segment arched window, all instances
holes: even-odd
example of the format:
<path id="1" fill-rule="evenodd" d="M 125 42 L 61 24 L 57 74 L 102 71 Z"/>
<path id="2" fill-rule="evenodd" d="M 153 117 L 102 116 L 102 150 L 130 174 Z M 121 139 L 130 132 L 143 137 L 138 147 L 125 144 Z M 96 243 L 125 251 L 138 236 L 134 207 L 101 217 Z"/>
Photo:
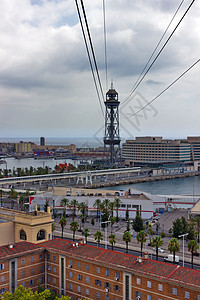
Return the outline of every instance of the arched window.
<path id="1" fill-rule="evenodd" d="M 25 231 L 22 229 L 20 232 L 20 239 L 23 240 L 27 240 L 27 237 Z"/>
<path id="2" fill-rule="evenodd" d="M 37 240 L 41 240 L 45 239 L 45 231 L 44 230 L 40 230 L 37 235 Z"/>

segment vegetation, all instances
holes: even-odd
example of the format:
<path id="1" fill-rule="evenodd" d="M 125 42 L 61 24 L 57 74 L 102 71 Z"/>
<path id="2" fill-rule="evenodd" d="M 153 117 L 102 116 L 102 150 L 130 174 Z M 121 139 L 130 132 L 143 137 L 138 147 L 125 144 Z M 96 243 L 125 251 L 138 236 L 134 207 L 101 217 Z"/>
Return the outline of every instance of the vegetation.
<path id="1" fill-rule="evenodd" d="M 116 198 L 114 202 L 114 204 L 116 211 L 116 222 L 120 221 L 119 220 L 118 211 L 120 207 L 121 201 L 119 198 Z"/>
<path id="2" fill-rule="evenodd" d="M 67 222 L 66 217 L 65 219 L 65 215 L 64 217 L 63 215 L 59 222 L 60 226 L 61 224 L 62 234 L 62 239 L 63 237 L 64 227 L 66 226 Z"/>
<path id="3" fill-rule="evenodd" d="M 78 222 L 76 221 L 72 221 L 70 225 L 70 229 L 73 233 L 73 242 L 75 239 L 75 232 L 78 230 L 79 226 Z"/>
<path id="4" fill-rule="evenodd" d="M 135 219 L 133 221 L 132 227 L 134 231 L 138 232 L 137 233 L 144 229 L 144 226 L 143 221 L 140 215 L 139 210 L 137 210 Z"/>
<path id="5" fill-rule="evenodd" d="M 143 230 L 141 230 L 137 235 L 137 240 L 140 244 L 141 242 L 141 256 L 142 258 L 142 253 L 143 245 L 146 241 L 147 240 L 146 237 L 147 235 L 145 231 Z"/>
<path id="6" fill-rule="evenodd" d="M 86 243 L 87 245 L 87 239 L 89 235 L 89 229 L 87 228 L 85 228 L 84 233 Z"/>
<path id="7" fill-rule="evenodd" d="M 98 244 L 98 248 L 100 245 L 101 240 L 103 240 L 103 233 L 102 232 L 98 230 L 97 232 L 96 230 L 96 234 L 95 232 L 94 237 Z"/>
<path id="8" fill-rule="evenodd" d="M 61 206 L 64 206 L 63 215 L 65 215 L 66 211 L 66 207 L 68 206 L 69 202 L 69 200 L 65 198 L 61 200 L 60 203 Z"/>
<path id="9" fill-rule="evenodd" d="M 116 238 L 115 234 L 112 234 L 108 237 L 110 238 L 109 243 L 110 243 L 112 247 L 112 251 L 113 249 L 114 244 L 116 244 Z"/>
<path id="10" fill-rule="evenodd" d="M 194 240 L 190 240 L 187 245 L 189 253 L 190 251 L 191 253 L 191 264 L 193 270 L 193 261 L 194 253 L 196 253 L 196 252 L 199 247 L 196 241 Z"/>
<path id="11" fill-rule="evenodd" d="M 168 247 L 168 251 L 169 249 L 170 253 L 173 253 L 173 263 L 175 263 L 175 258 L 176 252 L 179 252 L 180 250 L 180 244 L 177 239 L 178 238 L 172 238 L 169 242 Z"/>
<path id="12" fill-rule="evenodd" d="M 74 219 L 76 215 L 76 210 L 78 207 L 78 202 L 75 198 L 74 200 L 71 200 L 71 202 L 69 204 L 70 207 L 73 208 L 73 213 L 72 218 L 74 221 Z"/>
<path id="13" fill-rule="evenodd" d="M 160 236 L 156 236 L 153 238 L 152 245 L 152 246 L 156 248 L 156 260 L 158 260 L 158 248 L 162 246 L 164 243 L 161 237 Z"/>
<path id="14" fill-rule="evenodd" d="M 128 243 L 131 242 L 131 236 L 130 232 L 126 231 L 125 231 L 123 235 L 123 241 L 125 241 L 126 245 L 126 253 L 128 253 Z"/>

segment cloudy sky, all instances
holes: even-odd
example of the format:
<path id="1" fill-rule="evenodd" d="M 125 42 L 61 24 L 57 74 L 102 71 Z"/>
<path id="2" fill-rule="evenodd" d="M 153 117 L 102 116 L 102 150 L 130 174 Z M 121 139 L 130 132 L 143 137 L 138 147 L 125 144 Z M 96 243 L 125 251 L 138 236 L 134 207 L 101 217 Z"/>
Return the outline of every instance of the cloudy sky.
<path id="1" fill-rule="evenodd" d="M 104 122 L 93 81 L 74 0 L 0 0 L 0 137 L 90 137 L 103 136 L 103 126 Z M 148 59 L 182 0 L 106 0 L 107 59 L 108 63 L 108 86 L 113 81 L 121 102 L 120 116 L 121 130 L 121 136 L 126 138 L 144 135 L 161 135 L 165 137 L 184 137 L 190 135 L 200 135 L 200 63 L 197 65 L 147 109 L 133 117 L 131 115 L 155 97 L 175 79 L 200 58 L 200 3 L 196 0 L 185 18 L 150 71 L 129 100 L 123 103 L 131 90 Z M 84 0 L 85 6 L 104 92 L 107 90 L 105 74 L 102 0 Z M 179 12 L 171 26 L 162 44 L 163 44 L 184 13 L 191 1 L 185 0 Z"/>

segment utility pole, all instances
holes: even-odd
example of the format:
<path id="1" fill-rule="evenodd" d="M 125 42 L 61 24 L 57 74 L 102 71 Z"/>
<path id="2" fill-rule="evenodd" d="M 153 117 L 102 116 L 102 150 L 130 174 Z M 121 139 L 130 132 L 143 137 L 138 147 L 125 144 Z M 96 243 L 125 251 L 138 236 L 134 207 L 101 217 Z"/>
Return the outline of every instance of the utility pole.
<path id="1" fill-rule="evenodd" d="M 184 237 L 188 235 L 188 233 L 184 234 L 178 236 L 179 238 L 183 237 L 183 268 L 184 266 Z"/>

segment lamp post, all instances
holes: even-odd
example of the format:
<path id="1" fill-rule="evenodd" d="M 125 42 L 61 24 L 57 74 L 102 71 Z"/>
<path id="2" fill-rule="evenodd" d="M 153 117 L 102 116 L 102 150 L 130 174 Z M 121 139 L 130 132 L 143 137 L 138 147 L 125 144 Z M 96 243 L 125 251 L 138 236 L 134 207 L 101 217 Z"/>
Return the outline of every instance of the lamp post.
<path id="1" fill-rule="evenodd" d="M 188 235 L 188 233 L 184 234 L 178 236 L 179 238 L 183 237 L 183 268 L 184 266 L 184 237 Z"/>
<path id="2" fill-rule="evenodd" d="M 107 225 L 105 228 L 105 249 L 107 249 Z M 107 224 L 111 222 L 112 221 L 104 221 L 106 222 L 101 222 L 101 224 Z"/>

